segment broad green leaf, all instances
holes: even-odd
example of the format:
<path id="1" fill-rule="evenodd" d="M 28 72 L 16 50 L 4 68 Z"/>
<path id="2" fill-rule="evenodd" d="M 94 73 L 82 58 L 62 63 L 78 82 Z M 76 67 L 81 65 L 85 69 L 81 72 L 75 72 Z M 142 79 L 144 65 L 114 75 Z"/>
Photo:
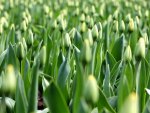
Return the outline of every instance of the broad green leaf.
<path id="1" fill-rule="evenodd" d="M 124 45 L 125 41 L 124 43 L 125 39 L 124 41 L 124 35 L 121 36 L 121 37 L 116 40 L 111 52 L 113 56 L 116 60 L 117 61 L 121 60 L 124 50 Z"/>
<path id="2" fill-rule="evenodd" d="M 37 105 L 38 99 L 37 101 L 38 97 L 38 85 L 39 71 L 38 73 L 39 69 L 39 63 L 40 65 L 39 60 L 38 62 L 36 58 L 33 65 L 31 76 L 32 74 L 31 88 L 30 88 L 29 103 L 28 111 L 29 113 L 32 112 L 37 112 Z"/>
<path id="3" fill-rule="evenodd" d="M 20 75 L 18 77 L 16 91 L 16 97 L 15 98 L 16 102 L 15 109 L 16 113 L 20 113 L 20 111 L 23 113 L 27 113 L 28 104 L 26 95 L 24 85 L 24 83 Z"/>
<path id="4" fill-rule="evenodd" d="M 52 82 L 47 88 L 44 94 L 44 100 L 49 109 L 51 113 L 69 113 L 69 110 L 66 103 L 64 98 L 61 92 L 57 86 Z"/>
<path id="5" fill-rule="evenodd" d="M 99 89 L 99 99 L 97 107 L 98 105 L 98 112 L 101 113 L 104 108 L 105 108 L 111 112 L 112 113 L 117 113 L 115 111 L 110 105 L 106 97 L 102 91 L 103 90 Z"/>
<path id="6" fill-rule="evenodd" d="M 68 59 L 65 59 L 65 60 L 61 65 L 59 69 L 57 82 L 60 88 L 63 93 L 63 94 L 67 100 L 68 93 L 67 95 L 66 83 L 70 72 L 70 66 L 68 62 Z"/>

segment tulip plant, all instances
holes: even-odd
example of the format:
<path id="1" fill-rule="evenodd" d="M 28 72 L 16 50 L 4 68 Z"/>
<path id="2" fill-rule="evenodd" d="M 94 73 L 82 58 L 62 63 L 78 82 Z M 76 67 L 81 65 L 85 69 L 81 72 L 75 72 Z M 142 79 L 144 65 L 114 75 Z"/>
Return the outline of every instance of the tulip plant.
<path id="1" fill-rule="evenodd" d="M 150 38 L 150 2 L 147 0 L 0 0 L 0 113 L 150 113 Z"/>

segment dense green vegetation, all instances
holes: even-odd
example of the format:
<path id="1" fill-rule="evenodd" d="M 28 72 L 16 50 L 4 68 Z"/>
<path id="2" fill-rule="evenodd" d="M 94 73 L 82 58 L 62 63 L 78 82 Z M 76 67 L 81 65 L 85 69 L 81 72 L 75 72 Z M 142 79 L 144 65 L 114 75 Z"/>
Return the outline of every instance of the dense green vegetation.
<path id="1" fill-rule="evenodd" d="M 66 0 L 0 0 L 0 113 L 150 113 L 150 61 L 150 44 L 149 40 L 150 32 L 150 2 L 147 0 Z"/>

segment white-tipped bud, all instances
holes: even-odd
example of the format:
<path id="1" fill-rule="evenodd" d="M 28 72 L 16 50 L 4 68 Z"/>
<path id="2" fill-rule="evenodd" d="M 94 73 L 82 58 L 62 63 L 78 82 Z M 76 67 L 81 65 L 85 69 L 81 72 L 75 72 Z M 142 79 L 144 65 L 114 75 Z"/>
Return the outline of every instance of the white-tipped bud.
<path id="1" fill-rule="evenodd" d="M 97 41 L 98 35 L 98 30 L 97 25 L 93 25 L 95 26 L 92 28 L 92 34 L 94 42 L 96 39 Z"/>
<path id="2" fill-rule="evenodd" d="M 80 21 L 83 22 L 85 21 L 85 15 L 83 13 L 80 18 Z"/>
<path id="3" fill-rule="evenodd" d="M 113 23 L 113 30 L 114 32 L 118 32 L 118 21 L 116 19 Z"/>
<path id="4" fill-rule="evenodd" d="M 144 32 L 143 37 L 145 41 L 145 42 L 146 47 L 149 43 L 148 36 L 146 32 L 145 34 Z"/>
<path id="5" fill-rule="evenodd" d="M 85 39 L 83 45 L 82 49 L 80 55 L 81 53 L 81 57 L 80 57 L 82 62 L 85 64 L 90 62 L 92 57 L 91 53 L 93 53 L 91 51 L 90 44 L 88 39 Z"/>
<path id="6" fill-rule="evenodd" d="M 141 37 L 136 45 L 135 50 L 135 55 L 136 59 L 146 58 L 145 57 L 145 42 L 144 38 Z"/>
<path id="7" fill-rule="evenodd" d="M 125 31 L 125 24 L 123 20 L 122 19 L 120 26 L 120 30 L 121 32 Z"/>
<path id="8" fill-rule="evenodd" d="M 25 20 L 23 20 L 21 24 L 21 29 L 24 31 L 28 30 L 27 29 L 27 24 Z"/>
<path id="9" fill-rule="evenodd" d="M 89 41 L 91 47 L 93 44 L 92 32 L 89 28 L 88 31 L 86 34 L 86 37 Z"/>
<path id="10" fill-rule="evenodd" d="M 130 46 L 128 45 L 125 50 L 124 55 L 124 60 L 130 62 L 132 59 L 132 54 Z"/>
<path id="11" fill-rule="evenodd" d="M 64 39 L 64 46 L 67 47 L 67 48 L 71 46 L 71 42 L 70 37 L 68 33 L 66 33 Z"/>

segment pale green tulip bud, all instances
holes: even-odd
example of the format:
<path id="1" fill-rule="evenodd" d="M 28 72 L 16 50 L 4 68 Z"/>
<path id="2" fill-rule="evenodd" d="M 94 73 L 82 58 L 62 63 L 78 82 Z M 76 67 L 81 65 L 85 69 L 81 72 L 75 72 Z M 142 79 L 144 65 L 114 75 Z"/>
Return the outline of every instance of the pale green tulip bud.
<path id="1" fill-rule="evenodd" d="M 140 26 L 140 21 L 138 16 L 136 16 L 135 19 L 137 26 Z"/>
<path id="2" fill-rule="evenodd" d="M 146 32 L 145 34 L 144 32 L 143 37 L 145 41 L 145 42 L 146 47 L 149 43 L 148 36 Z"/>
<path id="3" fill-rule="evenodd" d="M 28 30 L 27 29 L 27 24 L 25 20 L 23 20 L 21 24 L 21 29 L 24 31 Z"/>
<path id="4" fill-rule="evenodd" d="M 16 77 L 13 65 L 9 64 L 6 68 L 5 75 L 3 76 L 3 80 L 2 87 L 4 92 L 9 93 L 14 93 L 16 89 Z"/>
<path id="5" fill-rule="evenodd" d="M 131 14 L 127 14 L 126 18 L 125 19 L 126 23 L 130 23 L 129 22 L 131 18 Z"/>
<path id="6" fill-rule="evenodd" d="M 125 24 L 123 20 L 122 19 L 120 26 L 120 31 L 123 32 L 125 31 Z"/>
<path id="7" fill-rule="evenodd" d="M 3 32 L 3 26 L 0 22 L 0 34 L 4 33 Z"/>
<path id="8" fill-rule="evenodd" d="M 84 63 L 82 64 L 86 64 L 90 62 L 92 57 L 91 53 L 93 53 L 91 51 L 90 44 L 88 39 L 85 39 L 83 45 L 82 49 L 80 55 L 81 53 L 81 61 Z"/>
<path id="9" fill-rule="evenodd" d="M 92 33 L 93 39 L 95 42 L 98 38 L 98 30 L 97 25 L 94 25 L 93 29 L 92 27 Z"/>
<path id="10" fill-rule="evenodd" d="M 82 33 L 86 31 L 86 24 L 87 23 L 83 22 L 81 24 L 81 31 Z"/>
<path id="11" fill-rule="evenodd" d="M 118 21 L 116 19 L 113 23 L 113 30 L 114 32 L 118 32 Z"/>
<path id="12" fill-rule="evenodd" d="M 67 23 L 65 19 L 61 18 L 59 25 L 60 30 L 63 31 L 66 29 L 67 25 Z"/>
<path id="13" fill-rule="evenodd" d="M 146 18 L 149 17 L 149 10 L 146 10 L 145 12 L 145 16 Z"/>
<path id="14" fill-rule="evenodd" d="M 25 53 L 27 53 L 27 46 L 24 36 L 22 39 L 22 43 L 24 47 Z"/>
<path id="15" fill-rule="evenodd" d="M 90 18 L 89 28 L 92 28 L 94 26 L 94 22 L 93 18 Z"/>
<path id="16" fill-rule="evenodd" d="M 90 46 L 94 45 L 93 44 L 92 32 L 89 28 L 87 34 L 86 32 L 86 37 L 89 41 Z"/>
<path id="17" fill-rule="evenodd" d="M 29 34 L 27 38 L 27 42 L 28 46 L 34 45 L 33 44 L 34 38 L 33 37 L 33 33 L 31 29 L 29 29 Z"/>
<path id="18" fill-rule="evenodd" d="M 46 46 L 43 46 L 40 51 L 39 55 L 40 61 L 40 67 L 43 67 L 45 65 L 46 61 Z"/>
<path id="19" fill-rule="evenodd" d="M 133 32 L 135 28 L 133 19 L 131 18 L 129 21 L 128 27 L 128 31 L 131 32 Z"/>
<path id="20" fill-rule="evenodd" d="M 145 58 L 145 42 L 144 38 L 141 37 L 136 45 L 135 50 L 135 56 L 137 60 L 142 59 L 140 58 Z"/>
<path id="21" fill-rule="evenodd" d="M 97 82 L 94 76 L 93 75 L 89 75 L 89 76 L 85 84 L 84 95 L 85 98 L 87 102 L 91 102 L 89 103 L 94 104 L 98 102 L 99 96 L 99 92 Z"/>
<path id="22" fill-rule="evenodd" d="M 46 5 L 43 6 L 43 7 L 45 14 L 48 14 L 49 12 L 49 7 Z"/>
<path id="23" fill-rule="evenodd" d="M 67 47 L 67 48 L 71 46 L 71 42 L 70 37 L 68 33 L 66 33 L 64 39 L 64 46 Z"/>
<path id="24" fill-rule="evenodd" d="M 99 21 L 97 25 L 97 26 L 99 33 L 99 39 L 103 38 L 102 37 L 102 30 L 103 32 L 102 27 L 102 25 Z"/>
<path id="25" fill-rule="evenodd" d="M 130 46 L 128 45 L 125 50 L 124 55 L 124 60 L 130 62 L 132 59 L 132 54 Z"/>
<path id="26" fill-rule="evenodd" d="M 20 61 L 25 57 L 25 50 L 23 45 L 22 42 L 19 42 L 17 45 L 17 57 L 18 57 Z"/>
<path id="27" fill-rule="evenodd" d="M 125 101 L 122 107 L 121 106 L 121 111 L 120 109 L 119 113 L 139 113 L 138 99 L 137 94 L 133 93 L 131 93 L 127 99 Z"/>
<path id="28" fill-rule="evenodd" d="M 80 21 L 83 22 L 85 21 L 85 15 L 83 13 L 80 18 Z"/>
<path id="29" fill-rule="evenodd" d="M 73 39 L 75 35 L 75 30 L 77 29 L 74 28 L 73 27 L 69 33 L 70 38 Z"/>

